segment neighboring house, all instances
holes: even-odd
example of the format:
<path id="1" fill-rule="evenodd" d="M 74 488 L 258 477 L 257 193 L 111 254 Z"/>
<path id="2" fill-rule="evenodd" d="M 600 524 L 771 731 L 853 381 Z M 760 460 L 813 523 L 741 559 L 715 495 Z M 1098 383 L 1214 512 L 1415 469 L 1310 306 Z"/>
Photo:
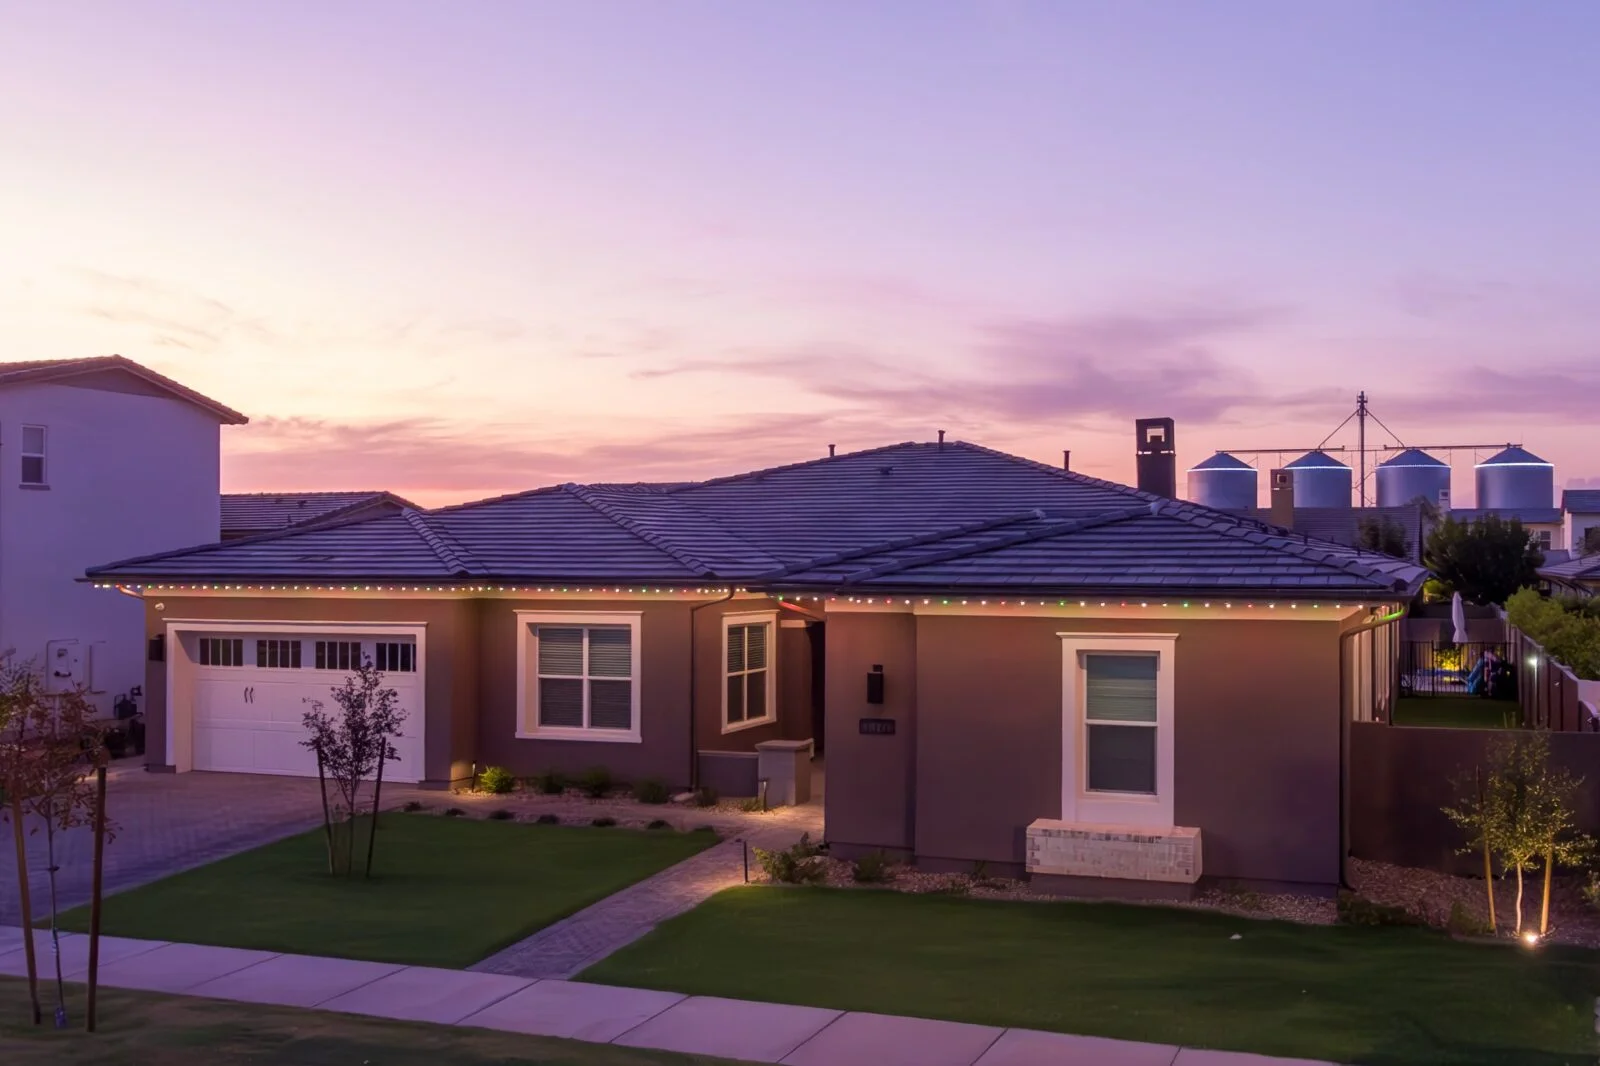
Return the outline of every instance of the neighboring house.
<path id="1" fill-rule="evenodd" d="M 1426 509 L 1415 504 L 1400 506 L 1356 508 L 1319 508 L 1297 507 L 1293 509 L 1290 529 L 1297 534 L 1352 547 L 1359 545 L 1365 524 L 1390 525 L 1398 529 L 1405 543 L 1408 558 L 1419 562 L 1426 547 L 1426 537 L 1431 528 Z M 1268 524 L 1275 522 L 1271 508 L 1254 508 L 1247 511 L 1235 512 Z"/>
<path id="2" fill-rule="evenodd" d="M 1470 523 L 1480 518 L 1494 516 L 1506 521 L 1519 520 L 1540 549 L 1547 552 L 1564 550 L 1567 546 L 1563 510 L 1556 507 L 1525 507 L 1521 508 L 1456 508 L 1447 512 L 1448 516 L 1458 522 Z"/>
<path id="3" fill-rule="evenodd" d="M 79 582 L 85 567 L 112 555 L 142 553 L 213 541 L 218 527 L 219 426 L 245 423 L 246 417 L 128 359 L 109 357 L 0 364 L 0 648 L 37 661 L 58 684 L 84 683 L 101 713 L 111 713 L 113 700 L 145 683 L 144 609 L 132 599 L 106 595 Z"/>
<path id="4" fill-rule="evenodd" d="M 1571 559 L 1541 567 L 1538 572 L 1540 577 L 1549 582 L 1554 591 L 1593 595 L 1600 594 L 1600 555 L 1593 554 Z"/>
<path id="5" fill-rule="evenodd" d="M 224 494 L 221 498 L 220 539 L 225 541 L 281 531 L 290 527 L 316 528 L 396 514 L 408 509 L 417 510 L 416 505 L 389 492 L 351 492 L 247 493 Z"/>
<path id="6" fill-rule="evenodd" d="M 135 559 L 92 568 L 90 580 L 144 597 L 152 646 L 151 768 L 314 774 L 298 725 L 306 698 L 321 698 L 359 659 L 374 658 L 399 692 L 410 719 L 391 778 L 443 787 L 491 764 L 522 774 L 605 765 L 622 780 L 719 781 L 753 792 L 757 743 L 810 740 L 826 754 L 825 835 L 844 856 L 881 848 L 936 869 L 991 869 L 1186 891 L 1198 875 L 1326 890 L 1342 877 L 1344 723 L 1385 714 L 1393 668 L 1394 623 L 1423 580 L 1421 568 L 963 443 L 903 444 L 682 486 L 557 486 L 486 501 Z"/>
<path id="7" fill-rule="evenodd" d="M 1567 545 L 1573 556 L 1600 554 L 1600 489 L 1577 490 L 1568 489 L 1563 492 L 1562 503 L 1565 525 L 1564 533 Z"/>

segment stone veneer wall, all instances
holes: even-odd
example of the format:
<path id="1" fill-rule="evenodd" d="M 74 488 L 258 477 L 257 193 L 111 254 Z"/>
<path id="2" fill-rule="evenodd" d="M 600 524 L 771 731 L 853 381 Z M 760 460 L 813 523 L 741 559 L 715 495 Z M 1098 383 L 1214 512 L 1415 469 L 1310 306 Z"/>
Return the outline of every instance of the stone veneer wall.
<path id="1" fill-rule="evenodd" d="M 1149 828 L 1083 825 L 1039 818 L 1026 829 L 1026 868 L 1030 873 L 1194 884 L 1201 875 L 1201 832 L 1198 828 L 1176 827 L 1159 831 Z"/>

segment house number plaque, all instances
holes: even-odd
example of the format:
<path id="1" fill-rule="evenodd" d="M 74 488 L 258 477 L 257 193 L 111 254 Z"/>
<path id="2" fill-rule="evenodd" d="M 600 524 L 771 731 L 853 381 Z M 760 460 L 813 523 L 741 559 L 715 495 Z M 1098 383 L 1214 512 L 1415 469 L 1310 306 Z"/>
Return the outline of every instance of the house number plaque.
<path id="1" fill-rule="evenodd" d="M 896 731 L 896 723 L 894 719 L 877 717 L 871 718 L 864 718 L 859 719 L 859 732 L 863 735 L 894 735 Z"/>

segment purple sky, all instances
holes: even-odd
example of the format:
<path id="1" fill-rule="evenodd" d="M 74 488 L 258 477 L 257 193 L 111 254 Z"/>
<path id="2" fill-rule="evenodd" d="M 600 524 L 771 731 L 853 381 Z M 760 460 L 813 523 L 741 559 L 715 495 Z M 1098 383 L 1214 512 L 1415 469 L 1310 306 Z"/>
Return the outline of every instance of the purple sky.
<path id="1" fill-rule="evenodd" d="M 1321 441 L 1365 387 L 1382 419 L 1410 443 L 1519 440 L 1557 465 L 1557 484 L 1600 483 L 1594 428 L 1600 401 L 1600 62 L 1600 5 L 1584 2 L 1042 2 L 753 4 L 603 0 L 438 3 L 0 3 L 0 307 L 8 359 L 124 353 L 251 414 L 252 425 L 225 432 L 225 488 L 389 488 L 431 504 L 570 479 L 681 479 L 948 432 L 995 446 L 1129 481 L 1133 417 L 1176 416 L 1183 466 L 1221 446 L 1296 447 Z M 1456 500 L 1470 503 L 1470 452 L 1457 455 Z"/>

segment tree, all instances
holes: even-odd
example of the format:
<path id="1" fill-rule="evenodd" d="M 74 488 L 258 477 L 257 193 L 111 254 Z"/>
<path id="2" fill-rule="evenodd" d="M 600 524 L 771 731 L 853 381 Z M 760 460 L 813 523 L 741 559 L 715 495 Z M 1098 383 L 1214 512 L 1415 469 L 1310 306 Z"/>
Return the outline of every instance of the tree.
<path id="1" fill-rule="evenodd" d="M 371 876 L 384 764 L 400 757 L 390 739 L 399 734 L 404 718 L 395 689 L 383 687 L 383 676 L 369 658 L 339 686 L 330 690 L 339 712 L 330 715 L 321 701 L 312 700 L 302 719 L 310 735 L 302 744 L 316 754 L 324 808 L 329 874 L 350 874 L 353 870 L 362 781 L 375 780 L 364 876 Z M 327 783 L 331 778 L 338 793 L 335 802 L 329 803 Z"/>
<path id="2" fill-rule="evenodd" d="M 1467 601 L 1479 604 L 1501 604 L 1521 587 L 1538 584 L 1537 568 L 1543 564 L 1543 554 L 1518 519 L 1504 520 L 1491 515 L 1466 523 L 1446 517 L 1429 533 L 1423 562 L 1438 578 L 1446 595 L 1459 591 Z"/>
<path id="3" fill-rule="evenodd" d="M 1369 551 L 1378 552 L 1402 559 L 1410 559 L 1410 550 L 1405 530 L 1401 525 L 1386 515 L 1379 518 L 1363 517 L 1358 524 L 1356 546 Z"/>
<path id="4" fill-rule="evenodd" d="M 1580 542 L 1579 555 L 1584 556 L 1595 554 L 1600 554 L 1600 526 L 1593 526 L 1586 529 Z"/>

